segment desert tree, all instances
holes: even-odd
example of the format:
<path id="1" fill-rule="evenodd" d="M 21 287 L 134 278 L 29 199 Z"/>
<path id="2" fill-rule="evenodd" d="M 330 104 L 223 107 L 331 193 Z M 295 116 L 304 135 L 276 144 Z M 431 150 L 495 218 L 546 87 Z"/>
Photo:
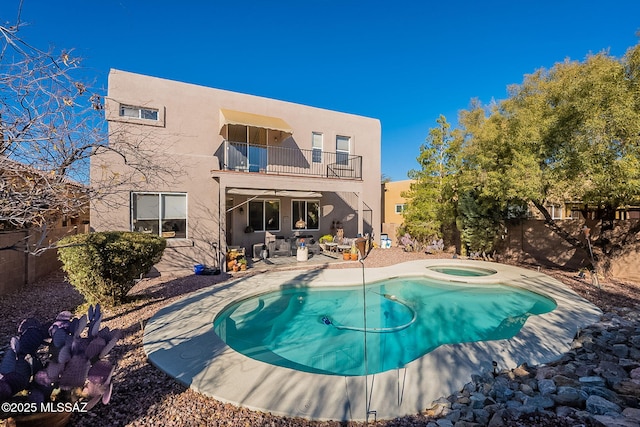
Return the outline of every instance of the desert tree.
<path id="1" fill-rule="evenodd" d="M 451 128 L 445 117 L 441 115 L 437 120 L 437 126 L 431 129 L 425 141 L 420 148 L 420 153 L 417 159 L 420 168 L 409 170 L 408 177 L 414 180 L 409 190 L 402 196 L 409 200 L 404 215 L 402 231 L 406 232 L 423 243 L 435 238 L 448 237 L 455 222 L 456 190 L 455 175 L 458 169 L 457 163 L 459 159 L 459 139 L 452 133 Z"/>
<path id="2" fill-rule="evenodd" d="M 124 130 L 116 128 L 109 130 L 104 116 L 104 95 L 87 81 L 86 72 L 72 50 L 42 50 L 21 38 L 20 31 L 25 24 L 21 18 L 22 2 L 17 5 L 17 14 L 10 24 L 0 25 L 0 230 L 23 229 L 42 236 L 35 245 L 20 244 L 1 249 L 14 249 L 37 253 L 56 245 L 46 238 L 48 230 L 61 219 L 87 210 L 91 199 L 102 197 L 125 182 L 135 181 L 159 179 L 176 173 L 170 165 L 160 166 L 152 161 L 153 143 L 141 133 L 134 136 L 117 135 Z M 113 174 L 102 178 L 99 188 L 89 186 L 90 158 L 106 151 L 115 152 L 129 168 L 130 174 Z M 109 144 L 110 139 L 119 141 L 118 145 Z"/>
<path id="3" fill-rule="evenodd" d="M 544 219 L 547 227 L 571 245 L 589 251 L 589 242 L 593 244 L 594 263 L 606 274 L 610 260 L 629 249 L 629 245 L 637 241 L 640 223 L 627 223 L 625 229 L 616 218 L 616 211 L 640 204 L 640 49 L 639 45 L 629 49 L 623 58 L 615 58 L 604 52 L 588 56 L 584 61 L 566 61 L 556 64 L 550 69 L 540 69 L 524 78 L 523 83 L 509 87 L 509 97 L 492 108 L 477 108 L 463 113 L 475 120 L 461 121 L 461 126 L 467 137 L 463 151 L 464 165 L 461 174 L 466 176 L 466 188 L 472 188 L 476 196 L 485 200 L 493 199 L 498 210 L 528 202 Z M 599 231 L 590 235 L 591 242 L 583 235 L 570 232 L 550 214 L 546 206 L 573 202 L 583 213 L 584 227 Z"/>

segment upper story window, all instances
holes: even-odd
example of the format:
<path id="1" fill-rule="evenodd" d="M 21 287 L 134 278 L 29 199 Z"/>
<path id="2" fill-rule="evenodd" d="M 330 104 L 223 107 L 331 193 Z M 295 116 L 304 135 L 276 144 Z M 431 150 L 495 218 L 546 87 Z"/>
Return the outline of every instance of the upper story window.
<path id="1" fill-rule="evenodd" d="M 312 162 L 317 163 L 322 163 L 323 138 L 323 133 L 312 132 Z"/>
<path id="2" fill-rule="evenodd" d="M 187 238 L 187 195 L 184 193 L 148 193 L 132 193 L 131 199 L 132 221 L 131 227 L 132 231 L 136 231 L 158 235 L 167 238 Z"/>
<path id="3" fill-rule="evenodd" d="M 396 204 L 395 207 L 395 213 L 399 214 L 403 213 L 406 209 L 406 204 Z"/>
<path id="4" fill-rule="evenodd" d="M 344 136 L 336 136 L 336 163 L 343 165 L 348 165 L 350 150 L 350 137 Z"/>
<path id="5" fill-rule="evenodd" d="M 121 104 L 120 106 L 119 115 L 122 117 L 126 117 L 157 121 L 159 111 L 156 109 L 127 105 Z"/>

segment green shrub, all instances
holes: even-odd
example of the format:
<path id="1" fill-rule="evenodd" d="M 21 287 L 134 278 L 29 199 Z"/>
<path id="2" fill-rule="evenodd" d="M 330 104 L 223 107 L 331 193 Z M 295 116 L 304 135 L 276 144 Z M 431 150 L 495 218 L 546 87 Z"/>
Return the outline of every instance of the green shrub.
<path id="1" fill-rule="evenodd" d="M 79 292 L 83 294 L 89 303 L 118 304 L 124 302 L 126 295 L 134 285 L 136 280 L 149 271 L 155 263 L 159 262 L 166 245 L 166 240 L 160 237 L 143 233 L 131 232 L 97 232 L 66 237 L 59 242 L 58 256 L 63 264 L 63 270 L 67 273 L 69 281 Z"/>
<path id="2" fill-rule="evenodd" d="M 333 236 L 329 234 L 328 234 L 321 236 L 319 239 L 319 243 L 328 243 L 333 241 Z"/>

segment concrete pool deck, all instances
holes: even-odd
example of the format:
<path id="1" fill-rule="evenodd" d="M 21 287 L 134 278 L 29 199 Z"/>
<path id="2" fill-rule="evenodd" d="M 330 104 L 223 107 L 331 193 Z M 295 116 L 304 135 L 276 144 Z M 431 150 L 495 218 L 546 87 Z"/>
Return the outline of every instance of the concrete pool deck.
<path id="1" fill-rule="evenodd" d="M 353 377 L 313 374 L 267 364 L 250 358 L 231 349 L 214 333 L 213 322 L 216 315 L 232 302 L 256 294 L 280 289 L 283 285 L 332 286 L 357 285 L 362 283 L 362 268 L 276 271 L 232 280 L 195 292 L 160 310 L 148 322 L 144 331 L 144 349 L 150 361 L 160 369 L 196 391 L 224 402 L 278 415 L 329 420 L 364 420 L 367 412 L 365 401 L 365 377 Z M 368 376 L 369 410 L 375 412 L 378 419 L 388 419 L 420 412 L 431 405 L 434 400 L 460 390 L 472 375 L 493 369 L 492 362 L 496 361 L 499 368 L 512 368 L 523 363 L 536 365 L 553 361 L 569 350 L 571 342 L 579 329 L 597 321 L 602 313 L 599 309 L 553 278 L 538 272 L 501 264 L 467 260 L 435 259 L 406 262 L 387 267 L 364 269 L 366 283 L 393 277 L 422 275 L 455 282 L 477 284 L 505 283 L 545 295 L 557 302 L 557 308 L 549 313 L 530 317 L 516 336 L 506 340 L 444 345 L 399 369 Z M 464 266 L 495 270 L 496 274 L 472 277 L 453 276 L 430 270 L 432 266 Z"/>

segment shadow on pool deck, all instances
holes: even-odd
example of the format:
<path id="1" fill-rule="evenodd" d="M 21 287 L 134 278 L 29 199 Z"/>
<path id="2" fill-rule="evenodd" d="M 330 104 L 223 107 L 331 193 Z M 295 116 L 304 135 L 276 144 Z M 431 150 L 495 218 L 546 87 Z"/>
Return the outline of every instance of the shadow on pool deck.
<path id="1" fill-rule="evenodd" d="M 333 286 L 362 281 L 361 269 L 316 269 L 301 271 L 279 270 L 266 274 L 239 276 L 229 281 L 194 293 L 160 310 L 148 323 L 144 335 L 144 347 L 150 361 L 161 369 L 195 390 L 219 400 L 280 415 L 299 416 L 313 419 L 362 420 L 366 412 L 364 402 L 365 379 L 369 381 L 372 401 L 370 409 L 376 410 L 379 418 L 388 418 L 417 413 L 439 397 L 448 395 L 462 387 L 471 374 L 492 368 L 492 362 L 496 361 L 499 367 L 513 367 L 523 362 L 534 364 L 547 362 L 566 352 L 577 329 L 598 320 L 600 311 L 554 279 L 543 274 L 509 266 L 474 262 L 478 264 L 494 266 L 501 280 L 550 296 L 558 303 L 558 308 L 550 313 L 530 318 L 516 337 L 503 340 L 442 346 L 401 368 L 366 377 L 349 377 L 312 374 L 269 365 L 240 354 L 228 347 L 213 330 L 213 318 L 225 307 L 236 300 L 258 292 L 265 292 L 287 286 L 313 283 L 317 286 Z M 404 263 L 385 268 L 367 270 L 367 281 L 409 274 L 423 274 L 427 265 L 442 264 L 442 260 L 423 260 Z M 487 278 L 473 278 L 475 284 Z"/>

